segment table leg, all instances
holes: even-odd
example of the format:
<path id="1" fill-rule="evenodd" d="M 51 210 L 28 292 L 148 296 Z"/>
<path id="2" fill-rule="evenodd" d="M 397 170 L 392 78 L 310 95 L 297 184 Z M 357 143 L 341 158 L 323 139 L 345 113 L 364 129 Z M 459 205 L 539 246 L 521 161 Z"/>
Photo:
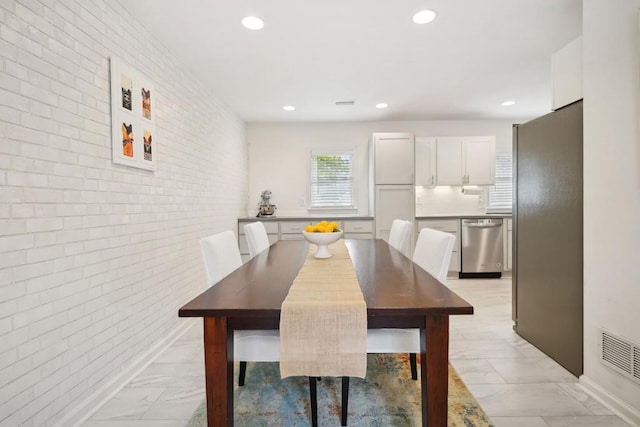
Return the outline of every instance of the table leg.
<path id="1" fill-rule="evenodd" d="M 448 411 L 448 358 L 449 336 L 449 315 L 432 315 L 425 318 L 425 328 L 421 330 L 421 375 L 422 397 L 422 427 L 446 427 Z"/>
<path id="2" fill-rule="evenodd" d="M 205 371 L 207 407 L 207 427 L 233 427 L 233 332 L 227 331 L 227 317 L 204 317 L 204 337 Z"/>

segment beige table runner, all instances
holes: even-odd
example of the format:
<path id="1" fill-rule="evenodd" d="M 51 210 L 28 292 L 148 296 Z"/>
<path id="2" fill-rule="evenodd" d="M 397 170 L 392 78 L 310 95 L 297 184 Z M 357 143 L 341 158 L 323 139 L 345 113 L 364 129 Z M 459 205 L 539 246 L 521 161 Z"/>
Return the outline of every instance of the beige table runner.
<path id="1" fill-rule="evenodd" d="M 328 259 L 317 259 L 313 257 L 314 250 L 310 249 L 306 260 L 293 283 L 282 305 L 280 324 L 280 369 L 282 378 L 290 376 L 350 376 L 364 378 L 366 373 L 366 348 L 367 322 L 366 305 L 347 249 L 344 241 L 340 240 L 328 247 L 333 256 Z"/>

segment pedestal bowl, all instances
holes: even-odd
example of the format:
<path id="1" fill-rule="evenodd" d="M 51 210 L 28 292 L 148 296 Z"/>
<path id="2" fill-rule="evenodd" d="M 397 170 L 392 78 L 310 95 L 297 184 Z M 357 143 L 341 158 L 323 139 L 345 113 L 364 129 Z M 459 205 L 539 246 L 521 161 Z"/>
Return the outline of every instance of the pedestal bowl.
<path id="1" fill-rule="evenodd" d="M 343 233 L 342 231 L 326 232 L 311 232 L 303 231 L 303 235 L 305 239 L 310 243 L 317 245 L 317 250 L 313 257 L 318 258 L 329 258 L 333 255 L 328 251 L 328 245 L 336 242 L 342 237 Z"/>

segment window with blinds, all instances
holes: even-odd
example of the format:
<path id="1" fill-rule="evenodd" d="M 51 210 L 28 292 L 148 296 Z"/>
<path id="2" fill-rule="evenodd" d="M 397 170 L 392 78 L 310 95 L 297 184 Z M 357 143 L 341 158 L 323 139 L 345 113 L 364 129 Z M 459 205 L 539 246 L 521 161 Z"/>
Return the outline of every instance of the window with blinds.
<path id="1" fill-rule="evenodd" d="M 349 152 L 312 152 L 311 159 L 311 183 L 310 200 L 311 208 L 353 208 L 355 204 L 354 200 L 353 153 Z"/>
<path id="2" fill-rule="evenodd" d="M 489 201 L 487 211 L 499 211 L 503 212 L 506 211 L 511 212 L 513 203 L 512 182 L 512 153 L 502 153 L 496 154 L 495 171 L 496 178 L 494 186 L 489 187 Z"/>

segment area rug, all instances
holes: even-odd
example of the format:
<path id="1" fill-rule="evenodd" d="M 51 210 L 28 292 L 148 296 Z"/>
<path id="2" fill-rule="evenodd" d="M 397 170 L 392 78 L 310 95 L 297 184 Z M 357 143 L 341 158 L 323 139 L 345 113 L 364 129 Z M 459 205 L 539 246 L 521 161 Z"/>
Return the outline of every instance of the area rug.
<path id="1" fill-rule="evenodd" d="M 420 381 L 412 381 L 407 354 L 369 354 L 366 379 L 351 378 L 348 411 L 348 426 L 386 427 L 391 426 L 421 426 Z M 248 363 L 245 386 L 237 387 L 237 365 L 235 372 L 234 401 L 234 423 L 235 427 L 310 426 L 309 388 L 307 379 L 300 377 L 280 378 L 278 363 Z M 453 368 L 449 366 L 448 427 L 492 427 L 493 425 Z M 318 384 L 318 424 L 322 426 L 340 426 L 341 400 L 341 378 L 323 378 Z M 206 427 L 206 406 L 203 401 L 185 427 Z"/>

